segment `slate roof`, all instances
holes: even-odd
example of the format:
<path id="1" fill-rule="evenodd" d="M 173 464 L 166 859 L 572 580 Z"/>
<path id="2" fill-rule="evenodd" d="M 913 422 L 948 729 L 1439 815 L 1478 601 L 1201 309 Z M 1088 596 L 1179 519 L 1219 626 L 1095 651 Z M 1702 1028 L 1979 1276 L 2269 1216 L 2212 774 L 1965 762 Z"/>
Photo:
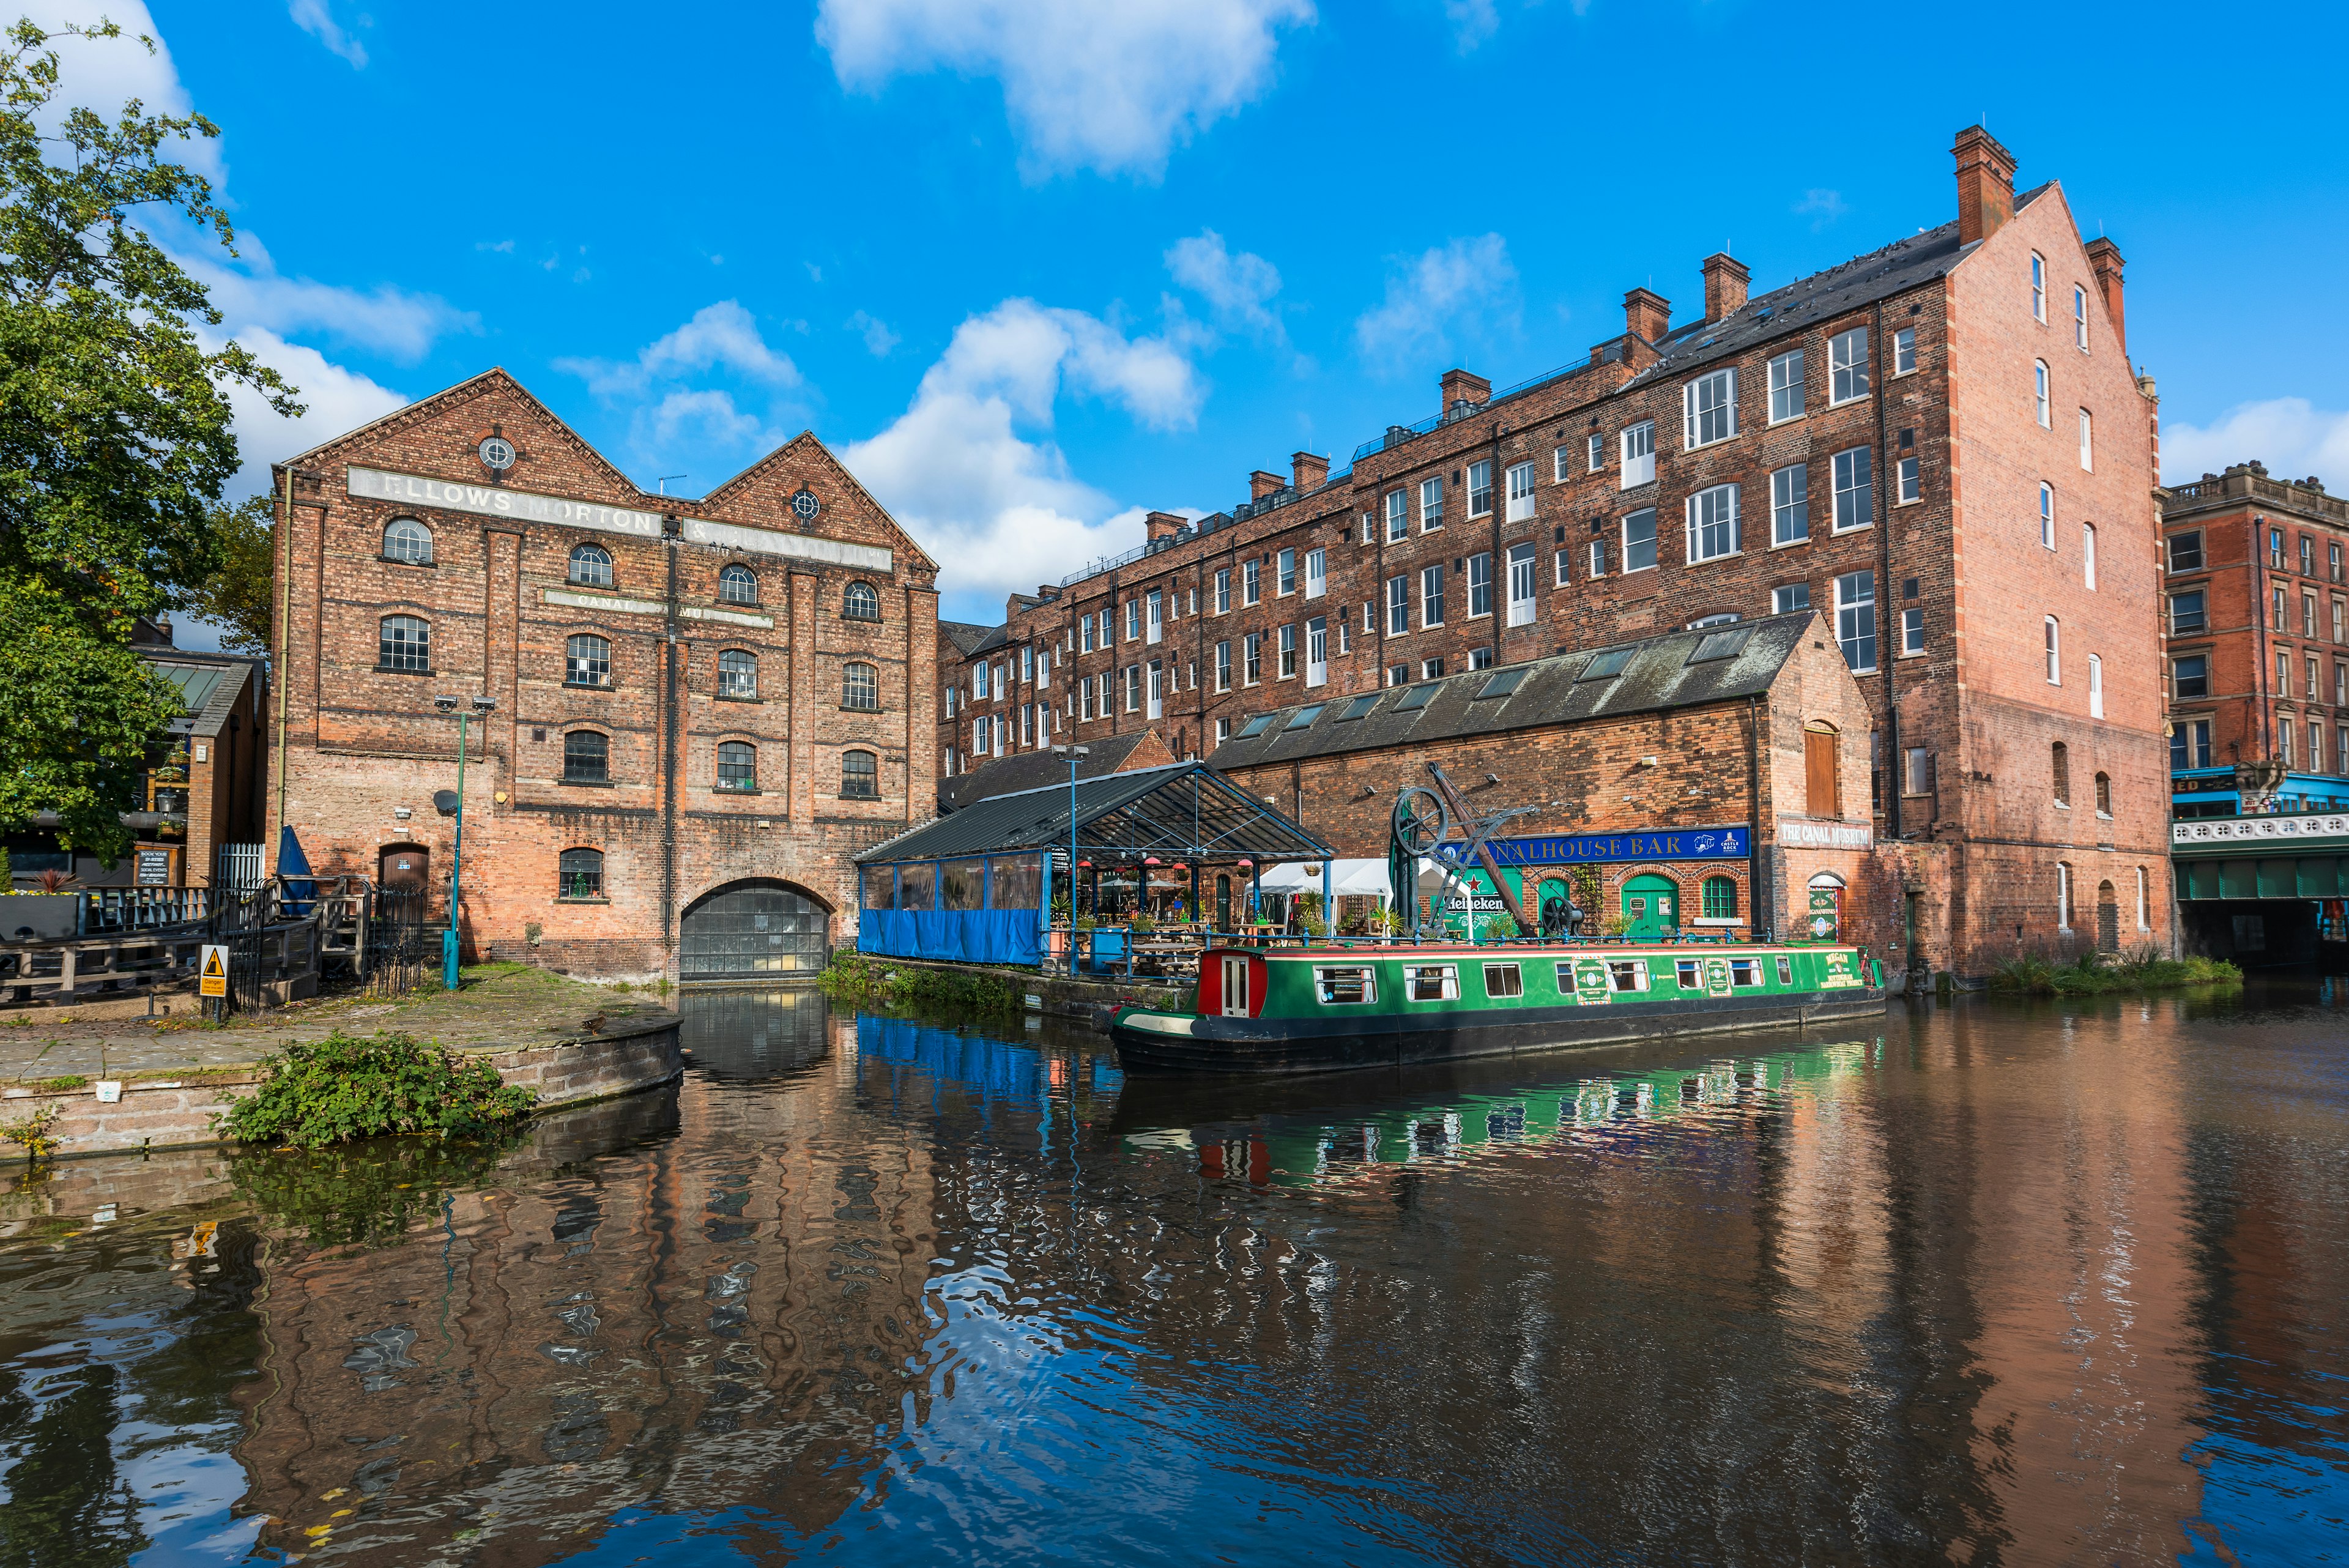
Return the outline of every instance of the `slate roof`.
<path id="1" fill-rule="evenodd" d="M 940 781 L 938 789 L 940 814 L 946 815 L 992 796 L 1042 787 L 1056 783 L 1065 787 L 1069 780 L 1068 760 L 1047 750 L 1028 752 L 995 759 L 970 772 Z M 1079 780 L 1095 777 L 1118 771 L 1152 732 L 1145 730 L 1087 743 L 1089 755 L 1079 761 Z"/>
<path id="2" fill-rule="evenodd" d="M 1816 321 L 1831 318 L 1876 303 L 1946 275 L 1976 248 L 1959 242 L 1955 220 L 1750 299 L 1744 307 L 1718 322 L 1698 321 L 1672 330 L 1656 346 L 1664 357 L 1633 379 L 1632 386 L 1681 376 L 1709 362 L 1732 357 Z M 2017 195 L 2014 209 L 2019 213 L 2051 187 L 2044 184 Z"/>
<path id="3" fill-rule="evenodd" d="M 985 649 L 999 645 L 1005 641 L 1005 628 L 942 619 L 938 623 L 939 632 L 966 658 Z"/>
<path id="4" fill-rule="evenodd" d="M 1206 760 L 1220 770 L 1392 747 L 1416 746 L 1545 725 L 1734 701 L 1766 692 L 1816 618 L 1806 611 L 1690 630 L 1351 695 L 1332 695 L 1315 704 L 1291 704 L 1273 711 L 1273 721 L 1250 737 L 1257 714 Z M 1319 710 L 1308 723 L 1296 725 L 1297 717 L 1310 707 Z M 1584 678 L 1588 671 L 1617 665 L 1616 673 Z"/>
<path id="5" fill-rule="evenodd" d="M 1321 859 L 1335 852 L 1286 816 L 1241 790 L 1204 763 L 1185 763 L 1081 780 L 1075 787 L 1079 855 L 1155 853 L 1172 858 Z M 1071 790 L 1063 783 L 989 797 L 865 850 L 853 858 L 860 865 L 1065 848 L 1070 839 Z"/>

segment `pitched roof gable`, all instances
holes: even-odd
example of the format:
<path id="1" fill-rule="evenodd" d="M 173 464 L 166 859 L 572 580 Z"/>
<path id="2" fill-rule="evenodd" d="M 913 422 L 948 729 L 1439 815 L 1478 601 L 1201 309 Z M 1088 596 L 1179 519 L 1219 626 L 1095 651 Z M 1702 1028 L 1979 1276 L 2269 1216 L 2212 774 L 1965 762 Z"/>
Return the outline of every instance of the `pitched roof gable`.
<path id="1" fill-rule="evenodd" d="M 331 461 L 334 452 L 357 442 L 427 423 L 483 396 L 501 392 L 522 400 L 580 456 L 603 473 L 614 487 L 657 510 L 671 499 L 647 494 L 564 421 L 502 367 L 494 368 L 388 413 L 272 466 L 280 471 Z"/>
<path id="2" fill-rule="evenodd" d="M 938 565 L 906 532 L 891 513 L 812 431 L 805 430 L 708 493 L 698 505 L 704 510 L 723 505 L 730 499 L 748 494 L 777 467 L 806 462 L 812 457 L 874 509 L 905 551 L 933 572 Z"/>

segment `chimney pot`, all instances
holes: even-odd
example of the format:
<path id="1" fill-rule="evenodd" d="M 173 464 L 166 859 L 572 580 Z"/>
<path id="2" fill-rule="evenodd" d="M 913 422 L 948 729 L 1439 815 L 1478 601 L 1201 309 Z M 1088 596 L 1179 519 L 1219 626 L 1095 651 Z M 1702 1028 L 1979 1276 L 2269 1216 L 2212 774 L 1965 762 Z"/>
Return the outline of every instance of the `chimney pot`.
<path id="1" fill-rule="evenodd" d="M 1705 297 L 1705 321 L 1717 324 L 1743 307 L 1748 299 L 1749 269 L 1723 251 L 1708 256 L 1702 264 Z"/>
<path id="2" fill-rule="evenodd" d="M 1287 483 L 1279 474 L 1268 471 L 1253 471 L 1249 476 L 1251 502 L 1260 501 L 1286 487 Z"/>
<path id="3" fill-rule="evenodd" d="M 1175 536 L 1185 521 L 1181 515 L 1164 512 L 1154 511 L 1144 514 L 1146 543 L 1155 543 Z"/>
<path id="4" fill-rule="evenodd" d="M 2101 237 L 2086 245 L 2085 251 L 2109 318 L 2116 349 L 2126 355 L 2123 275 L 2124 262 L 2116 244 L 2108 239 Z"/>
<path id="5" fill-rule="evenodd" d="M 1481 404 L 1490 400 L 1492 384 L 1487 379 L 1456 368 L 1445 372 L 1440 379 L 1441 398 L 1439 414 L 1448 414 L 1461 402 Z"/>
<path id="6" fill-rule="evenodd" d="M 1666 336 L 1670 328 L 1671 306 L 1669 301 L 1651 289 L 1640 286 L 1629 291 L 1624 297 L 1627 331 L 1652 345 Z"/>
<path id="7" fill-rule="evenodd" d="M 1300 493 L 1317 488 L 1326 481 L 1330 468 L 1330 459 L 1310 452 L 1302 451 L 1292 453 L 1292 472 L 1294 487 Z"/>
<path id="8" fill-rule="evenodd" d="M 1956 163 L 1959 200 L 1959 237 L 1962 245 L 1990 237 L 2013 215 L 2014 156 L 1978 124 L 1959 132 L 1952 150 Z"/>

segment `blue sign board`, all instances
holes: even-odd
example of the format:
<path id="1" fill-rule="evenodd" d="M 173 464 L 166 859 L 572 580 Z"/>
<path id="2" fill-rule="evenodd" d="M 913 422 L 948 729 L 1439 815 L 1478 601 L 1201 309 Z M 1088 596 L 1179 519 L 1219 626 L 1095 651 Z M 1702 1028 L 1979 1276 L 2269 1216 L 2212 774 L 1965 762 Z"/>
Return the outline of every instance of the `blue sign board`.
<path id="1" fill-rule="evenodd" d="M 1751 829 L 1743 826 L 1491 839 L 1487 846 L 1498 866 L 1524 867 L 1621 861 L 1742 858 L 1751 854 Z"/>

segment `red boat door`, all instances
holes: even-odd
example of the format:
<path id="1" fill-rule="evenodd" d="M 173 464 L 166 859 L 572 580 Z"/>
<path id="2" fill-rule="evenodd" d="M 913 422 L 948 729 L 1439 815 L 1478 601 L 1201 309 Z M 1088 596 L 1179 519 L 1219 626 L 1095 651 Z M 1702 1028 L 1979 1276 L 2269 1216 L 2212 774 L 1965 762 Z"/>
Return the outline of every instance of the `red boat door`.
<path id="1" fill-rule="evenodd" d="M 1220 988 L 1221 1014 L 1227 1017 L 1245 1017 L 1252 1015 L 1249 1002 L 1249 960 L 1246 955 L 1227 953 L 1221 958 Z"/>

